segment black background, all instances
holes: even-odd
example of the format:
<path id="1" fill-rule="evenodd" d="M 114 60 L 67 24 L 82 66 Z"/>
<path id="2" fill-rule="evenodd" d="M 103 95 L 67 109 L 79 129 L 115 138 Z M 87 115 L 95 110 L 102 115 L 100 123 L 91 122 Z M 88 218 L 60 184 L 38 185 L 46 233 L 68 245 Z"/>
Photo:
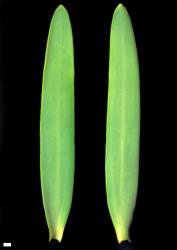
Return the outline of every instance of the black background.
<path id="1" fill-rule="evenodd" d="M 113 0 L 98 1 L 68 0 L 31 0 L 22 1 L 16 0 L 10 1 L 0 0 L 0 7 L 0 172 L 0 243 L 8 241 L 12 242 L 12 248 L 39 249 L 55 248 L 62 249 L 75 249 L 95 248 L 116 249 L 118 245 L 106 203 L 106 199 L 104 175 L 104 159 L 106 110 L 107 98 L 109 41 L 110 27 L 113 12 L 119 1 Z M 177 249 L 177 210 L 176 137 L 175 121 L 176 113 L 176 93 L 175 88 L 176 82 L 176 27 L 177 5 L 176 1 L 153 1 L 121 0 L 127 8 L 132 20 L 138 49 L 141 78 L 141 135 L 140 172 L 139 187 L 136 207 L 130 233 L 133 244 L 144 249 Z M 39 133 L 40 99 L 43 67 L 47 36 L 51 18 L 55 9 L 59 4 L 63 4 L 67 9 L 70 15 L 73 30 L 75 57 L 75 108 L 76 130 L 76 149 L 75 182 L 72 207 L 61 244 L 48 244 L 48 231 L 43 210 L 40 186 L 39 159 Z"/>

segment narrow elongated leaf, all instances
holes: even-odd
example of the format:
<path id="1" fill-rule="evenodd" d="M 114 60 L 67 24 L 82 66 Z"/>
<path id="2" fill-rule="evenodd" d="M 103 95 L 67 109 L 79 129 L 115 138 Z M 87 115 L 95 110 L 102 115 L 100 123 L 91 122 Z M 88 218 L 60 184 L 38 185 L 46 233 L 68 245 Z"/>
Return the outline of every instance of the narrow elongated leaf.
<path id="1" fill-rule="evenodd" d="M 107 201 L 109 210 L 113 224 L 115 228 L 117 236 L 119 242 L 129 239 L 129 226 L 131 222 L 137 194 L 139 155 L 139 143 L 140 121 L 140 102 L 139 79 L 139 71 L 136 46 L 134 35 L 130 18 L 124 6 L 121 3 L 115 10 L 112 21 L 110 39 L 109 79 L 107 115 L 106 140 L 106 160 L 105 165 Z"/>
<path id="2" fill-rule="evenodd" d="M 43 76 L 41 107 L 40 130 L 40 160 L 41 182 L 43 202 L 47 222 L 49 230 L 49 239 L 54 238 L 61 241 L 64 229 L 70 209 L 72 200 L 74 173 L 74 71 L 73 48 L 73 44 L 72 31 L 69 16 L 66 10 L 63 6 L 59 6 L 56 10 L 53 16 L 50 27 L 47 44 L 45 62 Z"/>

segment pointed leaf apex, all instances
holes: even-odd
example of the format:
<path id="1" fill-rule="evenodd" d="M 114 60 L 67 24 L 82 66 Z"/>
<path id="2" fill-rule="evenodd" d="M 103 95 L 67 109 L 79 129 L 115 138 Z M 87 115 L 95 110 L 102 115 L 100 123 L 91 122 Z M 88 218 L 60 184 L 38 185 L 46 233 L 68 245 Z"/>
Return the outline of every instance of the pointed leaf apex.
<path id="1" fill-rule="evenodd" d="M 119 4 L 118 5 L 115 10 L 114 13 L 124 12 L 128 12 L 127 11 L 126 7 L 122 4 L 121 3 Z"/>
<path id="2" fill-rule="evenodd" d="M 68 12 L 66 8 L 61 4 L 56 8 L 55 13 L 55 14 L 58 13 L 59 15 L 59 12 L 61 16 L 62 12 L 64 15 L 64 13 L 68 15 Z"/>

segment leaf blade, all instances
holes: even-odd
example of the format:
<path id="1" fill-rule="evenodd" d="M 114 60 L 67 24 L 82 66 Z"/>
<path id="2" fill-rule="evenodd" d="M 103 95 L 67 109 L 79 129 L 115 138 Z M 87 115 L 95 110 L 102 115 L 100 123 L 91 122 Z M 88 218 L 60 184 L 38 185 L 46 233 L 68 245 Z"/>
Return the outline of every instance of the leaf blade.
<path id="1" fill-rule="evenodd" d="M 74 63 L 72 30 L 69 16 L 65 8 L 60 5 L 56 10 L 52 18 L 48 37 L 45 60 L 44 67 L 42 88 L 41 105 L 40 130 L 40 161 L 41 183 L 43 202 L 47 223 L 49 230 L 49 241 L 53 238 L 61 241 L 64 229 L 69 213 L 71 205 L 74 180 Z"/>
<path id="2" fill-rule="evenodd" d="M 119 242 L 129 239 L 129 234 L 128 230 L 132 219 L 133 210 L 135 206 L 138 182 L 139 149 L 140 117 L 140 101 L 139 78 L 139 70 L 137 52 L 133 29 L 129 15 L 127 11 L 123 5 L 120 3 L 114 12 L 111 26 L 110 43 L 109 74 L 108 99 L 107 114 L 106 139 L 106 157 L 105 164 L 106 184 L 107 202 L 112 221 L 116 231 L 117 237 Z"/>

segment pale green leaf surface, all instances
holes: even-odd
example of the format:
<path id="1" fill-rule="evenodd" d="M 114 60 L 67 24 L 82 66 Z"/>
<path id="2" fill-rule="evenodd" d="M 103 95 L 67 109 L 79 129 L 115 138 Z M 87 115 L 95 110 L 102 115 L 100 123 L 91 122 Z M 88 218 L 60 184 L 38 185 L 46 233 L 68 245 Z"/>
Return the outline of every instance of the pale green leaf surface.
<path id="1" fill-rule="evenodd" d="M 133 29 L 129 15 L 124 6 L 121 3 L 115 10 L 112 21 L 110 39 L 109 77 L 107 116 L 106 139 L 106 160 L 105 165 L 107 201 L 109 210 L 113 224 L 115 228 L 117 236 L 119 242 L 129 239 L 129 226 L 131 222 L 136 200 L 138 182 L 139 156 L 139 144 L 140 122 L 140 101 L 139 78 L 139 71 L 137 53 Z"/>
<path id="2" fill-rule="evenodd" d="M 64 229 L 70 210 L 72 199 L 74 176 L 74 68 L 72 31 L 69 16 L 65 8 L 60 5 L 56 10 L 53 16 L 50 27 L 47 44 L 43 77 L 42 89 L 40 127 L 40 160 L 41 182 L 43 202 L 47 222 L 49 230 L 49 240 L 53 238 L 61 241 Z"/>

